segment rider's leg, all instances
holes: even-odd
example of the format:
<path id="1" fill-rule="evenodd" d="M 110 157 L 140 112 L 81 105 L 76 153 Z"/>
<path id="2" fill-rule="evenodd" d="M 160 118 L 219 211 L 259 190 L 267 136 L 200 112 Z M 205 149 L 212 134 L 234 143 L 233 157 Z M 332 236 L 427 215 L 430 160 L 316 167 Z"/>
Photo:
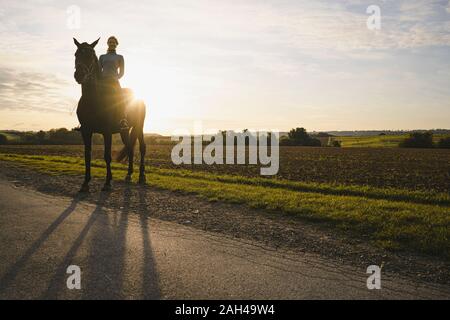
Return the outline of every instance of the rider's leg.
<path id="1" fill-rule="evenodd" d="M 120 119 L 119 125 L 121 130 L 128 130 L 129 128 L 128 123 L 126 117 L 125 111 L 126 107 L 124 102 L 122 100 L 121 102 L 117 109 L 118 109 L 119 115 L 118 114 L 118 119 Z"/>
<path id="2" fill-rule="evenodd" d="M 119 119 L 119 126 L 121 130 L 128 130 L 129 128 L 127 120 L 125 110 L 126 112 L 126 97 L 124 97 L 119 81 L 117 81 L 116 86 L 116 97 L 117 105 L 116 109 L 117 113 L 117 119 Z"/>

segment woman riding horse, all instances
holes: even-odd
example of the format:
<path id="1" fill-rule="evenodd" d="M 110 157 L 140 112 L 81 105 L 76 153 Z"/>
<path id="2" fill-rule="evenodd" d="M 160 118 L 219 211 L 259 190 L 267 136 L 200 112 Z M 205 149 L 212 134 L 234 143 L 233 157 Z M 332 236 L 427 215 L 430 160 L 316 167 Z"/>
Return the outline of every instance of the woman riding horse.
<path id="1" fill-rule="evenodd" d="M 103 56 L 102 63 L 99 62 L 94 49 L 99 39 L 90 44 L 85 42 L 80 43 L 74 38 L 74 42 L 77 47 L 75 54 L 75 69 L 74 78 L 81 86 L 82 94 L 78 104 L 77 115 L 81 125 L 80 129 L 85 148 L 85 177 L 80 192 L 88 192 L 91 178 L 91 165 L 92 135 L 97 132 L 104 136 L 104 157 L 106 164 L 106 178 L 103 190 L 111 190 L 112 173 L 111 166 L 112 157 L 111 152 L 113 134 L 120 133 L 124 146 L 117 156 L 119 160 L 128 158 L 128 172 L 126 176 L 126 181 L 130 181 L 133 173 L 133 165 L 134 147 L 137 140 L 139 141 L 140 157 L 139 183 L 145 183 L 145 157 L 146 149 L 143 132 L 146 110 L 144 102 L 140 100 L 130 99 L 130 90 L 121 89 L 118 80 L 123 71 L 123 58 L 111 52 Z M 114 49 L 117 45 L 117 40 L 109 39 L 110 49 Z M 126 130 L 122 130 L 119 124 L 119 118 L 125 119 L 126 115 L 126 121 L 121 121 Z M 128 109 L 125 116 L 125 104 Z M 106 80 L 101 76 L 106 75 Z M 120 115 L 117 115 L 119 109 Z"/>
<path id="2" fill-rule="evenodd" d="M 120 130 L 128 130 L 128 124 L 125 115 L 126 104 L 125 105 L 119 80 L 124 74 L 124 60 L 123 56 L 116 53 L 116 49 L 118 45 L 118 39 L 114 36 L 110 36 L 107 41 L 108 48 L 107 53 L 100 56 L 99 61 L 100 70 L 103 82 L 106 87 L 106 91 L 108 92 L 109 104 L 113 106 L 116 112 L 117 119 L 120 119 Z"/>

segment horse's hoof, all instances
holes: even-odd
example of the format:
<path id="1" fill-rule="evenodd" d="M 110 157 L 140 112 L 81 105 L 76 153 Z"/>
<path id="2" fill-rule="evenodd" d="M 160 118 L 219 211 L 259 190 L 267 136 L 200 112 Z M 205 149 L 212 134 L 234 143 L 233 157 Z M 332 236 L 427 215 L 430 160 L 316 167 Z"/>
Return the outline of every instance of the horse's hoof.
<path id="1" fill-rule="evenodd" d="M 125 178 L 125 182 L 129 183 L 133 180 L 132 179 L 131 175 L 127 175 Z"/>
<path id="2" fill-rule="evenodd" d="M 139 178 L 139 184 L 145 184 L 146 183 L 146 179 L 145 175 L 141 176 Z"/>
<path id="3" fill-rule="evenodd" d="M 111 191 L 112 188 L 110 184 L 105 184 L 101 190 L 105 192 Z"/>

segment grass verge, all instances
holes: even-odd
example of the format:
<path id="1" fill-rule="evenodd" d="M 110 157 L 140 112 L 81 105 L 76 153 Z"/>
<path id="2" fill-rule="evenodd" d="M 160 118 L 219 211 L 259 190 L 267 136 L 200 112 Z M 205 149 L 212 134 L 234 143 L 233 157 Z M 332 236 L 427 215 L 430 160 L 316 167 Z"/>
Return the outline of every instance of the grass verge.
<path id="1" fill-rule="evenodd" d="M 248 178 L 237 176 L 194 172 L 187 170 L 162 169 L 147 166 L 147 185 L 169 190 L 193 193 L 212 201 L 222 201 L 244 204 L 252 207 L 290 214 L 299 218 L 326 223 L 330 226 L 348 231 L 354 236 L 363 237 L 384 248 L 391 249 L 402 249 L 442 256 L 448 259 L 450 255 L 450 210 L 448 194 L 420 192 L 397 189 L 388 189 L 353 186 L 337 186 L 324 184 L 306 183 L 264 178 Z M 35 156 L 15 154 L 0 154 L 0 160 L 14 162 L 42 172 L 57 175 L 80 175 L 84 173 L 84 160 L 77 157 L 55 156 Z M 92 172 L 93 177 L 105 177 L 104 161 L 94 160 Z M 123 179 L 126 173 L 126 165 L 114 163 L 113 166 L 115 179 Z"/>

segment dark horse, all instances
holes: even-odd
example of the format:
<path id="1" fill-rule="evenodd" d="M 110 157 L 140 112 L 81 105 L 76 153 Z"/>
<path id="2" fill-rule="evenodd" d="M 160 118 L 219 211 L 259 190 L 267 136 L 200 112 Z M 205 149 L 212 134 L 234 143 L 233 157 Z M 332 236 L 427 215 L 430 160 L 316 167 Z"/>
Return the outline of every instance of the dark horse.
<path id="1" fill-rule="evenodd" d="M 145 183 L 145 172 L 144 159 L 146 150 L 146 146 L 144 142 L 143 130 L 146 108 L 143 101 L 130 99 L 129 89 L 123 89 L 122 96 L 126 99 L 128 96 L 127 105 L 127 120 L 130 130 L 120 130 L 119 121 L 117 117 L 117 113 L 114 108 L 114 99 L 111 99 L 110 90 L 102 83 L 99 64 L 94 48 L 98 44 L 99 39 L 90 44 L 85 42 L 80 44 L 74 37 L 74 42 L 77 47 L 75 55 L 75 71 L 74 76 L 77 83 L 81 84 L 82 91 L 82 95 L 78 103 L 77 114 L 81 127 L 80 129 L 85 147 L 85 179 L 79 192 L 88 192 L 91 178 L 91 161 L 92 139 L 93 133 L 99 133 L 103 135 L 104 141 L 104 157 L 107 171 L 105 184 L 102 190 L 107 191 L 111 189 L 111 182 L 112 178 L 111 165 L 112 157 L 111 153 L 112 143 L 112 134 L 120 133 L 122 141 L 124 145 L 118 156 L 118 160 L 122 160 L 128 156 L 128 172 L 126 177 L 126 181 L 130 182 L 133 171 L 133 164 L 134 146 L 138 138 L 140 149 L 140 166 L 139 183 Z"/>

